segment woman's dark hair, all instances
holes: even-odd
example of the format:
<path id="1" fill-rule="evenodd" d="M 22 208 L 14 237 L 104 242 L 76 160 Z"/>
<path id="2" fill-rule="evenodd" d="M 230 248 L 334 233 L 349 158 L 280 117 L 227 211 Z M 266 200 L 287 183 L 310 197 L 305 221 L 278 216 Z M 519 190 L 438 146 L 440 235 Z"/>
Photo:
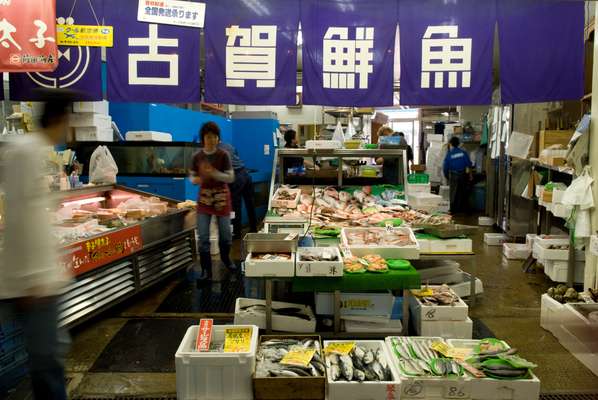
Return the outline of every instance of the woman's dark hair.
<path id="1" fill-rule="evenodd" d="M 287 146 L 288 146 L 292 145 L 292 141 L 296 138 L 296 131 L 294 130 L 289 130 L 285 132 L 284 137 L 285 142 Z"/>
<path id="2" fill-rule="evenodd" d="M 458 137 L 454 136 L 450 139 L 449 143 L 452 147 L 457 148 L 460 146 L 460 141 Z"/>
<path id="3" fill-rule="evenodd" d="M 214 122 L 213 121 L 209 121 L 209 122 L 204 123 L 200 129 L 200 139 L 202 144 L 204 143 L 204 139 L 206 134 L 210 133 L 214 134 L 220 138 L 220 129 L 218 125 Z"/>

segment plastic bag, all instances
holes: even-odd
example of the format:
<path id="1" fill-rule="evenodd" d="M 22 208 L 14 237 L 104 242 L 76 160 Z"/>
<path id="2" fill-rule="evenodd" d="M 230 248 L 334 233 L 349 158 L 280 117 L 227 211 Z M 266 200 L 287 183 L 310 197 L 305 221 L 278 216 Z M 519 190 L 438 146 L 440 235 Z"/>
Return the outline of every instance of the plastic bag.
<path id="1" fill-rule="evenodd" d="M 587 210 L 594 207 L 594 201 L 592 191 L 592 187 L 593 179 L 590 175 L 589 168 L 586 166 L 580 176 L 574 179 L 563 195 L 562 204 L 573 206 L 579 206 L 580 210 Z"/>
<path id="2" fill-rule="evenodd" d="M 90 174 L 90 183 L 99 184 L 112 184 L 116 183 L 116 176 L 118 172 L 118 167 L 112 155 L 106 146 L 98 146 L 91 155 L 89 168 Z"/>
<path id="3" fill-rule="evenodd" d="M 344 134 L 341 123 L 339 120 L 334 131 L 332 138 L 332 140 L 340 142 L 342 144 L 344 143 L 345 137 L 344 139 Z"/>

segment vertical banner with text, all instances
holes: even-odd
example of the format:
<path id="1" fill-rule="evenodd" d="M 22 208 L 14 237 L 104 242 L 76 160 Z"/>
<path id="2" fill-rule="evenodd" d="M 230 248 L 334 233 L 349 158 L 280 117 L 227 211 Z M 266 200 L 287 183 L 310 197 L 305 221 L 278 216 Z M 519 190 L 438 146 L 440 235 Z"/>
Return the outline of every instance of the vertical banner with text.
<path id="1" fill-rule="evenodd" d="M 56 17 L 55 0 L 2 0 L 0 4 L 0 72 L 53 71 L 57 65 L 56 25 L 55 21 Z"/>
<path id="2" fill-rule="evenodd" d="M 40 99 L 34 89 L 38 88 L 57 89 L 73 89 L 79 94 L 82 101 L 94 101 L 103 99 L 101 69 L 101 51 L 100 47 L 75 46 L 58 46 L 58 66 L 53 72 L 35 72 L 10 74 L 10 99 L 18 101 L 34 101 Z M 102 18 L 103 0 L 78 1 L 74 0 L 56 0 L 56 14 L 58 22 L 67 25 L 99 25 Z"/>
<path id="3" fill-rule="evenodd" d="M 496 18 L 495 2 L 472 0 L 456 0 L 449 2 L 442 2 L 435 0 L 400 0 L 399 5 L 399 22 L 401 61 L 400 94 L 400 103 L 404 105 L 465 105 L 474 104 L 485 105 L 491 103 L 493 79 L 492 71 L 493 57 L 493 46 Z"/>
<path id="4" fill-rule="evenodd" d="M 207 8 L 206 29 L 206 101 L 213 103 L 268 105 L 294 105 L 296 101 L 297 61 L 297 39 L 299 23 L 299 0 L 261 0 L 259 6 L 234 0 L 219 0 L 210 3 Z"/>
<path id="5" fill-rule="evenodd" d="M 369 0 L 303 0 L 301 4 L 301 19 L 303 38 L 303 104 L 338 106 L 393 106 L 393 71 L 396 25 L 397 27 L 397 0 L 380 0 L 373 6 Z"/>
<path id="6" fill-rule="evenodd" d="M 118 102 L 156 102 L 173 103 L 200 102 L 200 30 L 195 28 L 176 26 L 169 24 L 138 22 L 138 0 L 107 0 L 105 8 L 106 24 L 114 27 L 114 44 L 112 48 L 107 49 L 107 69 L 108 81 L 107 94 L 108 100 Z M 154 1 L 164 14 L 167 8 L 161 6 L 161 1 Z"/>
<path id="7" fill-rule="evenodd" d="M 498 23 L 500 56 L 501 102 L 505 104 L 571 100 L 580 100 L 584 93 L 584 1 L 502 0 L 498 3 Z"/>

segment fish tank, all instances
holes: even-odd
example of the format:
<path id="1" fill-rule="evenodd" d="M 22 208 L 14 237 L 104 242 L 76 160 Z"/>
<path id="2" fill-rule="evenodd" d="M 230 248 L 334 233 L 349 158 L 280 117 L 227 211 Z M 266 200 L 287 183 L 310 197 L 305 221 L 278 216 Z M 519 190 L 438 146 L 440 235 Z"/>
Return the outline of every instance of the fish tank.
<path id="1" fill-rule="evenodd" d="M 193 155 L 200 149 L 199 145 L 195 143 L 177 142 L 153 142 L 117 142 L 113 143 L 97 142 L 80 142 L 69 146 L 75 151 L 78 161 L 84 164 L 83 175 L 88 175 L 89 161 L 94 150 L 100 145 L 107 146 L 113 157 L 119 169 L 118 176 L 144 176 L 175 177 L 186 176 L 191 168 Z"/>

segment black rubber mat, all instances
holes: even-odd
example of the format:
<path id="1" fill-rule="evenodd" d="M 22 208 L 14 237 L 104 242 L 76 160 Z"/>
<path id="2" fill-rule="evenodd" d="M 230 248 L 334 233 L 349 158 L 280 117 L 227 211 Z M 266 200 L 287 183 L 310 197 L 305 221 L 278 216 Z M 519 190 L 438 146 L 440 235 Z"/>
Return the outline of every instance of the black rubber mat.
<path id="1" fill-rule="evenodd" d="M 239 278 L 236 282 L 227 281 L 210 283 L 197 285 L 195 281 L 184 280 L 176 286 L 158 308 L 155 312 L 170 313 L 234 313 L 235 302 L 238 297 L 243 297 L 244 290 L 243 279 Z"/>
<path id="2" fill-rule="evenodd" d="M 174 355 L 188 327 L 194 324 L 198 324 L 198 321 L 191 319 L 141 319 L 128 321 L 112 339 L 100 355 L 89 372 L 175 372 Z"/>
<path id="3" fill-rule="evenodd" d="M 543 394 L 540 396 L 540 400 L 598 400 L 598 393 L 591 394 L 583 393 L 561 393 L 557 394 Z"/>
<path id="4" fill-rule="evenodd" d="M 496 337 L 495 335 L 480 319 L 472 318 L 473 323 L 472 338 L 475 339 L 479 339 L 492 338 Z"/>

